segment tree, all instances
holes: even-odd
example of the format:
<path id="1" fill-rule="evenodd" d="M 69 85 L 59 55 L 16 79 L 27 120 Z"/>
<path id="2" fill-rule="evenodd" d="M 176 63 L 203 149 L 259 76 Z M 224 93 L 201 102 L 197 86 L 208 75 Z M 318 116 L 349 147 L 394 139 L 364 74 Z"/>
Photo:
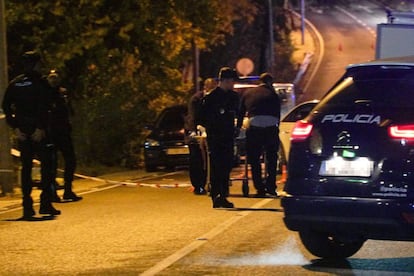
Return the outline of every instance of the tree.
<path id="1" fill-rule="evenodd" d="M 256 6 L 251 0 L 172 0 L 165 1 L 139 0 L 87 0 L 27 1 L 9 0 L 6 7 L 7 12 L 10 76 L 15 76 L 19 71 L 18 57 L 26 50 L 37 49 L 44 55 L 45 62 L 48 68 L 57 68 L 65 81 L 65 85 L 73 94 L 76 115 L 74 121 L 74 135 L 78 156 L 80 163 L 98 162 L 109 165 L 135 163 L 136 159 L 132 158 L 140 150 L 136 147 L 142 143 L 144 126 L 165 106 L 171 103 L 186 101 L 190 85 L 182 82 L 181 66 L 187 58 L 193 40 L 200 49 L 208 49 L 213 46 L 224 42 L 226 36 L 234 33 L 233 22 L 243 20 L 249 23 L 254 18 Z"/>
<path id="2" fill-rule="evenodd" d="M 236 18 L 232 24 L 233 28 L 232 32 L 225 35 L 225 43 L 216 44 L 211 48 L 201 53 L 201 76 L 204 78 L 216 76 L 220 67 L 225 66 L 229 66 L 234 67 L 240 58 L 249 58 L 256 64 L 252 75 L 258 75 L 267 69 L 266 54 L 268 43 L 268 1 L 256 0 L 252 2 L 255 8 L 251 13 L 248 21 L 243 18 Z M 295 70 L 290 61 L 293 50 L 290 39 L 290 27 L 286 12 L 283 8 L 284 0 L 273 1 L 273 16 L 274 20 L 273 24 L 275 61 L 273 70 L 277 75 L 276 77 L 278 82 L 291 82 L 294 78 Z"/>

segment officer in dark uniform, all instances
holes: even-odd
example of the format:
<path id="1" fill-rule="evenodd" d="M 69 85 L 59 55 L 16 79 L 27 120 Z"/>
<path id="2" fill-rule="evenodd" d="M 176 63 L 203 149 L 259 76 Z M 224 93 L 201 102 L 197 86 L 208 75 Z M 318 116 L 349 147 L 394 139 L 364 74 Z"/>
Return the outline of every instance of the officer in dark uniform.
<path id="1" fill-rule="evenodd" d="M 57 171 L 57 154 L 59 150 L 62 154 L 65 163 L 64 174 L 64 190 L 63 199 L 69 201 L 78 201 L 82 199 L 82 197 L 76 195 L 72 190 L 72 186 L 76 165 L 76 158 L 71 134 L 72 128 L 70 120 L 70 116 L 72 112 L 69 103 L 67 92 L 65 88 L 61 87 L 61 81 L 60 77 L 55 70 L 51 70 L 47 78 L 47 80 L 51 89 L 50 101 L 51 99 L 49 118 L 51 139 L 54 145 L 55 152 L 53 165 L 53 176 L 56 180 Z M 56 193 L 56 187 L 55 190 L 54 202 L 60 202 L 60 199 Z"/>
<path id="2" fill-rule="evenodd" d="M 6 90 L 2 105 L 6 118 L 8 124 L 14 129 L 18 140 L 21 157 L 22 166 L 21 175 L 21 181 L 23 197 L 23 219 L 31 219 L 35 214 L 33 207 L 33 201 L 31 197 L 32 185 L 31 171 L 33 158 L 37 155 L 41 162 L 41 186 L 42 192 L 40 198 L 40 205 L 39 214 L 59 215 L 61 212 L 53 207 L 51 202 L 52 196 L 52 166 L 53 146 L 50 142 L 47 131 L 48 115 L 48 85 L 45 79 L 41 79 L 41 59 L 39 54 L 33 51 L 25 52 L 22 58 L 23 59 L 24 73 L 11 81 Z"/>
<path id="3" fill-rule="evenodd" d="M 234 139 L 237 132 L 234 123 L 238 115 L 239 101 L 238 94 L 232 90 L 234 83 L 238 78 L 236 71 L 228 67 L 222 67 L 219 73 L 219 82 L 217 87 L 204 97 L 202 104 L 202 120 L 206 129 L 207 135 L 207 142 L 210 154 L 210 174 L 211 189 L 210 193 L 213 203 L 213 208 L 233 208 L 234 204 L 227 200 L 229 189 L 229 180 L 233 162 Z"/>
<path id="4" fill-rule="evenodd" d="M 248 160 L 251 166 L 252 176 L 254 185 L 257 191 L 257 197 L 265 196 L 267 193 L 273 196 L 277 196 L 276 187 L 276 171 L 279 143 L 280 100 L 278 95 L 273 87 L 273 77 L 268 73 L 264 73 L 260 75 L 261 84 L 258 87 L 252 88 L 244 92 L 241 98 L 241 104 L 239 117 L 237 126 L 241 126 L 243 117 L 247 115 L 249 120 L 248 127 L 246 131 L 246 149 Z M 265 152 L 266 162 L 266 177 L 262 180 L 262 173 L 260 157 Z"/>
<path id="5" fill-rule="evenodd" d="M 200 120 L 200 114 L 202 99 L 206 95 L 217 86 L 216 80 L 212 78 L 207 78 L 204 82 L 203 90 L 195 93 L 190 99 L 188 106 L 188 113 L 186 123 L 187 137 L 187 143 L 190 151 L 189 174 L 192 185 L 194 188 L 194 195 L 203 195 L 207 193 L 205 187 L 207 178 L 206 165 L 206 143 L 204 138 L 196 138 L 197 136 L 201 137 L 202 135 L 201 131 L 196 127 L 202 124 Z"/>

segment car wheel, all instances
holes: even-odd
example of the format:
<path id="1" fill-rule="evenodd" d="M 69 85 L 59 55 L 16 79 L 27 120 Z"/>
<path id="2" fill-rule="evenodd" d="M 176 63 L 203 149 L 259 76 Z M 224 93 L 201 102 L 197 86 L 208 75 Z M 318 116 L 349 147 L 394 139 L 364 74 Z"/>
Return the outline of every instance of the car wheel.
<path id="1" fill-rule="evenodd" d="M 327 233 L 320 232 L 311 230 L 305 230 L 299 232 L 300 237 L 302 242 L 308 251 L 314 255 L 322 258 L 331 259 L 344 259 L 351 256 L 357 252 L 362 246 L 365 240 L 360 239 L 345 241 L 338 240 L 338 238 Z"/>

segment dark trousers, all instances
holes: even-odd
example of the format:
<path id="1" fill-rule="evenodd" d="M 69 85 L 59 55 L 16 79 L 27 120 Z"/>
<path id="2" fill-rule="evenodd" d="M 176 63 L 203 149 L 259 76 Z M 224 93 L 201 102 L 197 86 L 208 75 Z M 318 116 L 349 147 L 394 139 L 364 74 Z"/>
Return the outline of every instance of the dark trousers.
<path id="1" fill-rule="evenodd" d="M 23 207 L 24 211 L 29 213 L 33 208 L 33 201 L 31 197 L 32 187 L 33 184 L 32 179 L 32 175 L 33 159 L 37 156 L 41 164 L 41 181 L 40 183 L 42 192 L 40 198 L 41 204 L 46 206 L 50 204 L 52 197 L 52 188 L 51 184 L 53 181 L 52 161 L 53 163 L 53 145 L 48 144 L 44 141 L 38 142 L 34 142 L 29 138 L 23 141 L 19 141 L 20 157 L 22 166 L 21 175 L 21 186 L 23 197 Z"/>
<path id="2" fill-rule="evenodd" d="M 55 147 L 53 162 L 53 179 L 56 179 L 57 174 L 58 160 L 57 156 L 58 152 L 61 152 L 64 162 L 64 189 L 66 194 L 72 191 L 72 184 L 76 167 L 76 157 L 75 153 L 72 139 L 70 133 L 62 133 L 64 134 L 54 135 L 53 140 Z"/>
<path id="3" fill-rule="evenodd" d="M 278 127 L 265 127 L 265 128 L 250 126 L 246 132 L 246 150 L 249 164 L 251 165 L 252 176 L 254 185 L 258 193 L 271 192 L 275 192 L 276 188 L 277 161 L 278 157 L 279 141 L 279 131 Z M 265 153 L 266 167 L 266 176 L 262 179 L 261 157 L 263 153 Z"/>
<path id="4" fill-rule="evenodd" d="M 228 196 L 229 192 L 229 188 L 230 174 L 233 166 L 233 147 L 234 143 L 233 139 L 208 139 L 208 146 L 210 154 L 210 175 L 211 189 L 210 194 L 213 200 L 218 197 L 224 198 Z"/>
<path id="5" fill-rule="evenodd" d="M 205 188 L 206 182 L 206 174 L 205 157 L 202 155 L 206 154 L 202 151 L 201 145 L 196 141 L 192 141 L 188 144 L 190 153 L 189 173 L 190 179 L 192 186 L 196 189 Z"/>

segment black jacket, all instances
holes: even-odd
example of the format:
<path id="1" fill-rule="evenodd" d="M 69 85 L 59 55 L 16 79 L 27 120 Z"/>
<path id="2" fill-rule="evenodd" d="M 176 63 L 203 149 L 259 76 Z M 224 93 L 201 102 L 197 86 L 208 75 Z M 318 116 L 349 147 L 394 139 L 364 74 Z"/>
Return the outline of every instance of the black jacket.
<path id="1" fill-rule="evenodd" d="M 31 72 L 19 76 L 12 80 L 6 89 L 2 104 L 2 107 L 5 114 L 7 123 L 13 128 L 19 128 L 19 130 L 27 134 L 32 134 L 36 128 L 46 130 L 48 122 L 48 85 L 46 80 L 42 79 L 40 74 L 36 72 Z"/>
<path id="2" fill-rule="evenodd" d="M 59 87 L 55 88 L 50 88 L 50 109 L 49 118 L 50 126 L 52 133 L 57 135 L 62 134 L 66 134 L 71 131 L 70 115 L 72 115 L 71 109 L 69 103 L 67 94 Z"/>
<path id="3" fill-rule="evenodd" d="M 241 126 L 242 119 L 248 112 L 248 117 L 253 117 L 259 115 L 263 115 L 272 116 L 280 119 L 280 113 L 281 105 L 280 100 L 278 94 L 274 91 L 273 87 L 269 87 L 267 84 L 262 84 L 258 86 L 245 91 L 241 97 L 241 102 L 240 113 L 238 122 L 238 126 Z"/>
<path id="4" fill-rule="evenodd" d="M 202 125 L 202 122 L 200 114 L 201 112 L 201 106 L 204 95 L 203 91 L 199 91 L 194 94 L 190 99 L 188 105 L 188 112 L 186 120 L 187 121 L 186 128 L 187 130 L 192 131 L 196 131 L 197 125 Z"/>
<path id="5" fill-rule="evenodd" d="M 217 87 L 208 94 L 202 99 L 201 112 L 202 122 L 207 132 L 207 137 L 212 139 L 216 138 L 221 139 L 233 139 L 235 131 L 235 119 L 237 118 L 239 111 L 239 97 L 237 93 L 233 91 L 225 91 L 219 87 Z"/>

